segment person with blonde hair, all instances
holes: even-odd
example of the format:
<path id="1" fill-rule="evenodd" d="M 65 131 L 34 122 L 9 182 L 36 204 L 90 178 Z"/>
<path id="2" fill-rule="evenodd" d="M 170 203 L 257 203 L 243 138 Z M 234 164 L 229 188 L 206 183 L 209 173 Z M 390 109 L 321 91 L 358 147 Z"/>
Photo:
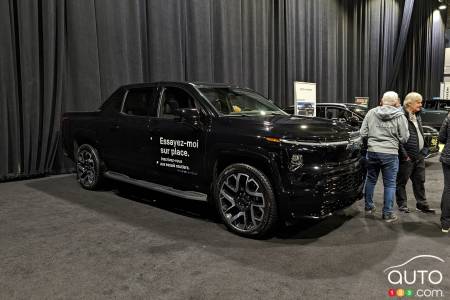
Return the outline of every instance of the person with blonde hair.
<path id="1" fill-rule="evenodd" d="M 420 113 L 422 105 L 422 96 L 416 92 L 411 92 L 406 95 L 403 105 L 404 112 L 408 122 L 408 128 L 410 136 L 407 142 L 401 145 L 399 151 L 399 169 L 397 177 L 396 192 L 396 201 L 400 211 L 406 213 L 411 212 L 407 205 L 407 201 L 406 184 L 410 178 L 412 182 L 413 191 L 416 201 L 416 209 L 426 213 L 435 213 L 435 210 L 430 208 L 427 202 L 425 191 L 425 163 L 424 158 L 428 150 L 427 146 L 425 142 Z"/>
<path id="2" fill-rule="evenodd" d="M 361 136 L 367 140 L 368 149 L 366 157 L 367 159 L 367 172 L 365 188 L 365 210 L 366 214 L 373 214 L 376 210 L 373 200 L 373 196 L 375 187 L 380 171 L 382 172 L 384 189 L 384 202 L 382 214 L 382 218 L 387 222 L 392 222 L 398 220 L 397 216 L 393 213 L 393 205 L 396 188 L 396 179 L 399 162 L 398 158 L 399 144 L 407 142 L 409 135 L 407 124 L 403 111 L 398 107 L 399 101 L 398 94 L 392 91 L 387 91 L 383 96 L 381 102 L 382 105 L 369 110 L 364 119 L 360 130 Z"/>

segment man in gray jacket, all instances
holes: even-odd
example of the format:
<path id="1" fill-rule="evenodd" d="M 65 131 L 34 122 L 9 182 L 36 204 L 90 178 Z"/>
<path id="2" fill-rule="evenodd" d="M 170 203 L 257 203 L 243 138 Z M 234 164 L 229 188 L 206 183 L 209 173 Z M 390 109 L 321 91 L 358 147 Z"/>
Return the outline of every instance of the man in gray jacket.
<path id="1" fill-rule="evenodd" d="M 387 91 L 383 96 L 381 101 L 382 106 L 371 109 L 365 116 L 360 132 L 362 137 L 367 139 L 368 144 L 367 159 L 367 174 L 365 188 L 365 209 L 366 213 L 371 214 L 376 210 L 373 201 L 373 194 L 380 170 L 382 171 L 384 190 L 384 204 L 382 214 L 382 218 L 387 222 L 392 222 L 397 220 L 397 216 L 393 213 L 393 205 L 396 189 L 396 178 L 399 165 L 398 152 L 400 143 L 404 143 L 408 140 L 409 136 L 408 124 L 400 105 L 398 94 L 392 91 Z"/>

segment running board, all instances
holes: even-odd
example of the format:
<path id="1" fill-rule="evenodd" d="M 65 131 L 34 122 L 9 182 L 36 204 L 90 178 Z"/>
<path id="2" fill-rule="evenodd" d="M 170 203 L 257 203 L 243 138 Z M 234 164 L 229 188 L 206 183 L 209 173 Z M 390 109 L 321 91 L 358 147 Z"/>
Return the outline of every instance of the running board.
<path id="1" fill-rule="evenodd" d="M 128 183 L 137 186 L 164 193 L 167 194 L 183 198 L 191 200 L 203 201 L 207 201 L 207 195 L 203 193 L 192 191 L 185 191 L 162 185 L 142 180 L 135 179 L 123 174 L 111 171 L 104 172 L 104 176 L 112 179 Z"/>

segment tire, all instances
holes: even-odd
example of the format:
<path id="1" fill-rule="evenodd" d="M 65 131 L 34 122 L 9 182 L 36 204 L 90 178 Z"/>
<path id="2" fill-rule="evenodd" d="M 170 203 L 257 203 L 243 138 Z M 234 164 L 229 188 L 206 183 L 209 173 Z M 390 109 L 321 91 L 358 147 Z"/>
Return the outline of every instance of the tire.
<path id="1" fill-rule="evenodd" d="M 104 180 L 101 167 L 101 163 L 98 152 L 95 148 L 88 144 L 84 144 L 77 148 L 76 165 L 77 179 L 80 184 L 84 189 L 91 190 L 95 190 L 100 188 Z"/>
<path id="2" fill-rule="evenodd" d="M 220 217 L 229 230 L 242 236 L 254 238 L 263 238 L 270 234 L 274 228 L 278 218 L 276 202 L 272 186 L 266 175 L 254 167 L 246 164 L 233 164 L 225 168 L 218 177 L 214 189 L 214 201 Z"/>

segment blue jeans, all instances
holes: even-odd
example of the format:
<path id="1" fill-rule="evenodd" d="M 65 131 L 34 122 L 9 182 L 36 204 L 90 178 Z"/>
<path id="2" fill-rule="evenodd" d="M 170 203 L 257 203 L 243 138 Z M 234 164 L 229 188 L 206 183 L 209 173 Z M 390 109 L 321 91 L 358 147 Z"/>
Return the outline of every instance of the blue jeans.
<path id="1" fill-rule="evenodd" d="M 443 163 L 442 162 L 442 166 L 444 174 L 444 189 L 442 194 L 441 203 L 441 222 L 442 228 L 446 229 L 450 228 L 450 165 Z"/>
<path id="2" fill-rule="evenodd" d="M 370 209 L 374 207 L 373 198 L 374 191 L 380 170 L 382 171 L 384 190 L 384 198 L 383 215 L 387 215 L 393 213 L 393 206 L 396 189 L 396 179 L 399 166 L 398 154 L 389 154 L 374 152 L 367 152 L 367 174 L 365 186 L 365 208 Z"/>

